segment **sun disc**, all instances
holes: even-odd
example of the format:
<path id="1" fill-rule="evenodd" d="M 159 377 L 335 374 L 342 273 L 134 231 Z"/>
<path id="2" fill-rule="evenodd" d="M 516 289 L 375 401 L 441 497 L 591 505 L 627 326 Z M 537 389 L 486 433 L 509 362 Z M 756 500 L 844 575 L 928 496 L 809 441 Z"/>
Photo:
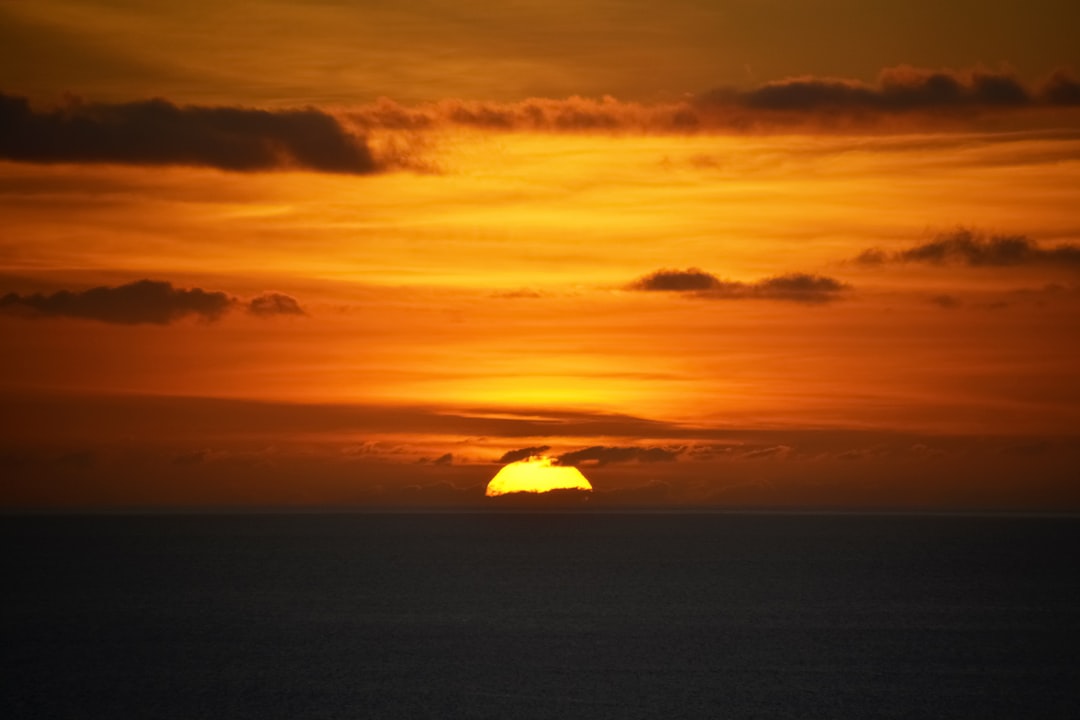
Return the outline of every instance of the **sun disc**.
<path id="1" fill-rule="evenodd" d="M 575 490 L 592 491 L 592 486 L 577 467 L 554 465 L 552 459 L 546 456 L 534 456 L 524 460 L 510 463 L 502 467 L 488 485 L 485 494 L 490 497 L 520 492 L 542 493 L 554 490 Z"/>

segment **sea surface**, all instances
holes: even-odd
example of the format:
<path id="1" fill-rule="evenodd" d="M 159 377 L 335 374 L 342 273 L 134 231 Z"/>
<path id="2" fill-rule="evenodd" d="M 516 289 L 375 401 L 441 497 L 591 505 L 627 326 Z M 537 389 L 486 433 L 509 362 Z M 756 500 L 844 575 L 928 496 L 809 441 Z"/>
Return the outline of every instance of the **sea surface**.
<path id="1" fill-rule="evenodd" d="M 19 718 L 1080 718 L 1080 519 L 1073 517 L 934 515 L 483 512 L 474 513 L 11 515 L 1 517 L 0 718 Z"/>

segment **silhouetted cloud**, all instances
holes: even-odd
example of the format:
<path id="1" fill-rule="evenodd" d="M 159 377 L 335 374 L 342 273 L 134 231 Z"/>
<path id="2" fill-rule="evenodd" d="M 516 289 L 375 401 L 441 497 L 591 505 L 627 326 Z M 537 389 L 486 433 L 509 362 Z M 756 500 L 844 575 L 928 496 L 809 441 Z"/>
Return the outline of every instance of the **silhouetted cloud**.
<path id="1" fill-rule="evenodd" d="M 234 300 L 222 292 L 209 292 L 198 288 L 188 289 L 174 288 L 170 282 L 142 280 L 117 287 L 102 286 L 79 292 L 61 291 L 48 295 L 39 294 L 25 295 L 11 293 L 0 298 L 0 309 L 25 312 L 33 315 L 84 318 L 119 324 L 167 324 L 192 314 L 206 320 L 216 320 L 229 309 Z"/>
<path id="2" fill-rule="evenodd" d="M 798 273 L 764 279 L 749 285 L 750 296 L 801 302 L 824 302 L 833 299 L 848 286 L 830 277 Z"/>
<path id="3" fill-rule="evenodd" d="M 1068 244 L 1046 247 L 1022 235 L 996 235 L 986 236 L 969 229 L 960 228 L 952 232 L 939 235 L 932 240 L 903 250 L 888 252 L 878 248 L 868 249 L 853 259 L 856 263 L 864 265 L 879 265 L 887 263 L 959 264 L 975 267 L 993 267 L 1035 265 L 1050 265 L 1080 269 L 1080 245 Z"/>
<path id="4" fill-rule="evenodd" d="M 747 107 L 779 111 L 836 110 L 855 110 L 887 112 L 948 109 L 959 107 L 1018 107 L 1032 105 L 1045 98 L 1047 102 L 1053 102 L 1045 91 L 1032 92 L 1013 74 L 983 70 L 966 71 L 934 70 L 906 66 L 883 69 L 874 85 L 847 79 L 807 77 L 771 82 L 736 96 L 734 101 Z M 1053 88 L 1067 84 L 1070 77 L 1063 73 L 1055 76 Z M 1065 95 L 1050 93 L 1054 99 Z"/>
<path id="5" fill-rule="evenodd" d="M 503 454 L 497 462 L 503 464 L 515 462 L 527 459 L 533 456 L 540 455 L 551 449 L 550 446 L 539 446 L 523 448 L 509 451 Z"/>
<path id="6" fill-rule="evenodd" d="M 1049 104 L 1063 106 L 1080 106 L 1080 81 L 1064 70 L 1056 70 L 1040 90 L 1040 97 Z"/>
<path id="7" fill-rule="evenodd" d="M 629 289 L 644 291 L 681 292 L 704 291 L 717 289 L 723 284 L 716 276 L 696 268 L 692 268 L 685 270 L 677 270 L 661 269 L 632 282 Z"/>
<path id="8" fill-rule="evenodd" d="M 233 171 L 251 171 L 292 168 L 341 173 L 369 173 L 376 170 L 376 163 L 364 140 L 345 131 L 334 117 L 315 109 L 272 111 L 232 107 L 178 106 L 161 99 L 115 104 L 91 103 L 73 100 L 60 107 L 45 111 L 34 110 L 25 98 L 0 94 L 0 157 L 16 161 L 208 166 Z"/>
<path id="9" fill-rule="evenodd" d="M 853 124 L 872 124 L 883 118 L 933 116 L 939 119 L 947 113 L 953 122 L 972 122 L 980 115 L 1038 108 L 1064 108 L 1080 106 L 1080 82 L 1068 71 L 1058 70 L 1043 83 L 1028 84 L 1009 72 L 984 69 L 927 69 L 904 65 L 883 69 L 872 84 L 855 79 L 808 76 L 770 82 L 751 89 L 717 88 L 689 100 L 651 104 L 622 101 L 609 97 L 532 98 L 517 102 L 484 102 L 450 99 L 407 107 L 386 99 L 341 113 L 342 120 L 362 133 L 381 129 L 417 133 L 448 126 L 507 132 L 604 133 L 657 132 L 680 134 L 716 131 L 758 131 L 804 123 L 833 126 L 839 117 Z"/>
<path id="10" fill-rule="evenodd" d="M 605 465 L 611 463 L 640 462 L 645 463 L 674 461 L 684 448 L 646 447 L 616 447 L 594 446 L 580 450 L 565 453 L 557 457 L 557 464 L 562 465 L 575 466 L 587 463 L 594 463 L 598 465 Z"/>
<path id="11" fill-rule="evenodd" d="M 297 300 L 289 295 L 269 291 L 250 300 L 246 306 L 249 313 L 260 316 L 289 315 L 305 315 L 305 312 Z"/>
<path id="12" fill-rule="evenodd" d="M 531 98 L 518 102 L 490 102 L 449 99 L 409 107 L 384 98 L 375 103 L 350 110 L 341 117 L 362 132 L 374 130 L 392 130 L 418 132 L 446 126 L 458 126 L 494 131 L 521 131 L 571 133 L 603 133 L 651 130 L 656 131 L 689 132 L 698 129 L 702 122 L 699 112 L 689 103 L 671 103 L 649 104 L 621 101 L 608 97 L 597 99 L 574 96 L 566 99 Z"/>
<path id="13" fill-rule="evenodd" d="M 629 290 L 649 292 L 671 292 L 692 293 L 699 297 L 722 299 L 764 299 L 811 303 L 826 302 L 837 298 L 848 286 L 830 277 L 800 273 L 780 275 L 749 283 L 723 280 L 705 271 L 695 268 L 684 270 L 660 270 L 638 279 L 627 286 Z"/>
<path id="14" fill-rule="evenodd" d="M 209 291 L 198 288 L 187 289 L 174 287 L 170 282 L 145 279 L 115 287 L 101 286 L 83 291 L 60 290 L 50 294 L 38 293 L 31 294 L 9 293 L 0 297 L 0 311 L 32 318 L 64 317 L 81 318 L 119 324 L 168 324 L 191 315 L 212 322 L 240 304 L 237 299 L 221 291 Z M 264 293 L 243 304 L 251 314 L 262 317 L 285 314 L 306 315 L 296 298 L 279 293 Z"/>

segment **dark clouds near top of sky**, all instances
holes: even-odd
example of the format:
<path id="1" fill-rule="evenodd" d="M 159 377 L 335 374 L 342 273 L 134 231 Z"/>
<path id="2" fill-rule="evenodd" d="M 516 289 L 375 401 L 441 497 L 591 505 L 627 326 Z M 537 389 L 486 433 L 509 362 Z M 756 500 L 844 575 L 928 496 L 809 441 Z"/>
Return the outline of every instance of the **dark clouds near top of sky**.
<path id="1" fill-rule="evenodd" d="M 848 120 L 840 127 L 870 125 L 891 118 L 946 118 L 953 123 L 975 122 L 980 116 L 1027 110 L 1080 108 L 1080 80 L 1061 69 L 1039 84 L 1029 84 L 1008 71 L 931 69 L 899 66 L 884 69 L 873 84 L 846 78 L 807 76 L 765 83 L 750 89 L 718 88 L 684 101 L 652 104 L 622 101 L 609 97 L 597 99 L 576 96 L 563 99 L 533 98 L 517 102 L 487 102 L 450 99 L 411 107 L 386 99 L 350 110 L 342 116 L 361 132 L 378 129 L 420 131 L 446 126 L 470 127 L 493 131 L 575 132 L 579 133 L 644 131 L 669 133 L 724 132 L 786 128 L 803 123 L 832 127 L 839 118 Z"/>
<path id="2" fill-rule="evenodd" d="M 114 287 L 101 286 L 82 291 L 61 290 L 50 294 L 27 294 L 9 293 L 0 297 L 0 311 L 36 318 L 61 317 L 88 319 L 109 323 L 129 325 L 144 324 L 165 325 L 191 316 L 207 321 L 214 321 L 242 302 L 221 291 L 209 291 L 198 288 L 176 288 L 169 282 L 146 279 Z M 264 317 L 283 314 L 304 314 L 303 309 L 293 297 L 279 293 L 265 293 L 244 304 L 250 313 Z"/>
<path id="3" fill-rule="evenodd" d="M 412 167 L 410 158 L 376 157 L 366 142 L 367 133 L 380 130 L 418 132 L 452 126 L 498 131 L 574 132 L 583 133 L 646 132 L 676 133 L 725 132 L 801 127 L 809 130 L 872 126 L 890 118 L 930 118 L 929 122 L 976 123 L 981 116 L 1027 110 L 1080 108 L 1080 80 L 1061 70 L 1041 84 L 1030 85 L 1009 72 L 982 70 L 931 70 L 902 66 L 883 70 L 874 84 L 843 78 L 805 77 L 766 83 L 747 90 L 717 89 L 680 102 L 640 103 L 604 98 L 530 99 L 512 103 L 451 99 L 409 107 L 385 100 L 332 114 L 315 108 L 273 111 L 246 107 L 177 105 L 161 98 L 112 104 L 69 99 L 52 109 L 35 109 L 26 98 L 0 93 L 0 158 L 23 162 L 201 166 L 245 172 L 291 169 L 367 175 L 387 167 Z"/>
<path id="4" fill-rule="evenodd" d="M 714 299 L 755 299 L 776 300 L 807 303 L 822 303 L 837 299 L 848 289 L 847 285 L 831 277 L 801 273 L 786 274 L 749 282 L 723 280 L 712 274 L 696 268 L 684 270 L 661 269 L 636 280 L 626 287 L 631 291 L 685 293 L 700 297 Z"/>
<path id="5" fill-rule="evenodd" d="M 1080 270 L 1080 245 L 1068 244 L 1045 246 L 1023 235 L 986 235 L 970 229 L 961 228 L 951 232 L 940 234 L 930 241 L 896 251 L 887 251 L 877 248 L 868 249 L 853 259 L 855 263 L 866 266 L 872 266 L 890 263 L 915 263 L 939 265 L 954 264 L 977 267 L 1049 266 Z"/>
<path id="6" fill-rule="evenodd" d="M 334 117 L 315 109 L 272 111 L 235 107 L 178 106 L 161 99 L 112 104 L 71 100 L 50 110 L 35 110 L 25 98 L 0 94 L 0 157 L 14 161 L 206 166 L 231 171 L 258 171 L 295 168 L 325 172 L 362 174 L 376 171 L 376 163 L 364 140 L 346 132 Z"/>
<path id="7" fill-rule="evenodd" d="M 900 112 L 924 110 L 945 110 L 955 108 L 988 108 L 1080 105 L 1080 81 L 1061 69 L 1040 85 L 1030 88 L 1012 73 L 976 69 L 971 71 L 933 70 L 906 66 L 883 69 L 874 85 L 843 79 L 806 77 L 767 83 L 755 89 L 733 95 L 720 90 L 704 97 L 703 102 L 731 102 L 752 108 L 772 110 L 850 109 Z"/>

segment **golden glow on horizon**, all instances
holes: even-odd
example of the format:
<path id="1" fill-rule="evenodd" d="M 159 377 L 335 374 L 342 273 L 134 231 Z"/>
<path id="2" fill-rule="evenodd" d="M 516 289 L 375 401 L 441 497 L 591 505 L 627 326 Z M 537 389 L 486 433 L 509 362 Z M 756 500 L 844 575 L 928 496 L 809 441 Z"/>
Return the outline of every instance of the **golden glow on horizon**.
<path id="1" fill-rule="evenodd" d="M 520 492 L 541 493 L 557 490 L 575 490 L 592 491 L 592 485 L 575 466 L 555 466 L 549 456 L 535 456 L 524 460 L 505 465 L 488 484 L 485 495 L 491 497 Z"/>

